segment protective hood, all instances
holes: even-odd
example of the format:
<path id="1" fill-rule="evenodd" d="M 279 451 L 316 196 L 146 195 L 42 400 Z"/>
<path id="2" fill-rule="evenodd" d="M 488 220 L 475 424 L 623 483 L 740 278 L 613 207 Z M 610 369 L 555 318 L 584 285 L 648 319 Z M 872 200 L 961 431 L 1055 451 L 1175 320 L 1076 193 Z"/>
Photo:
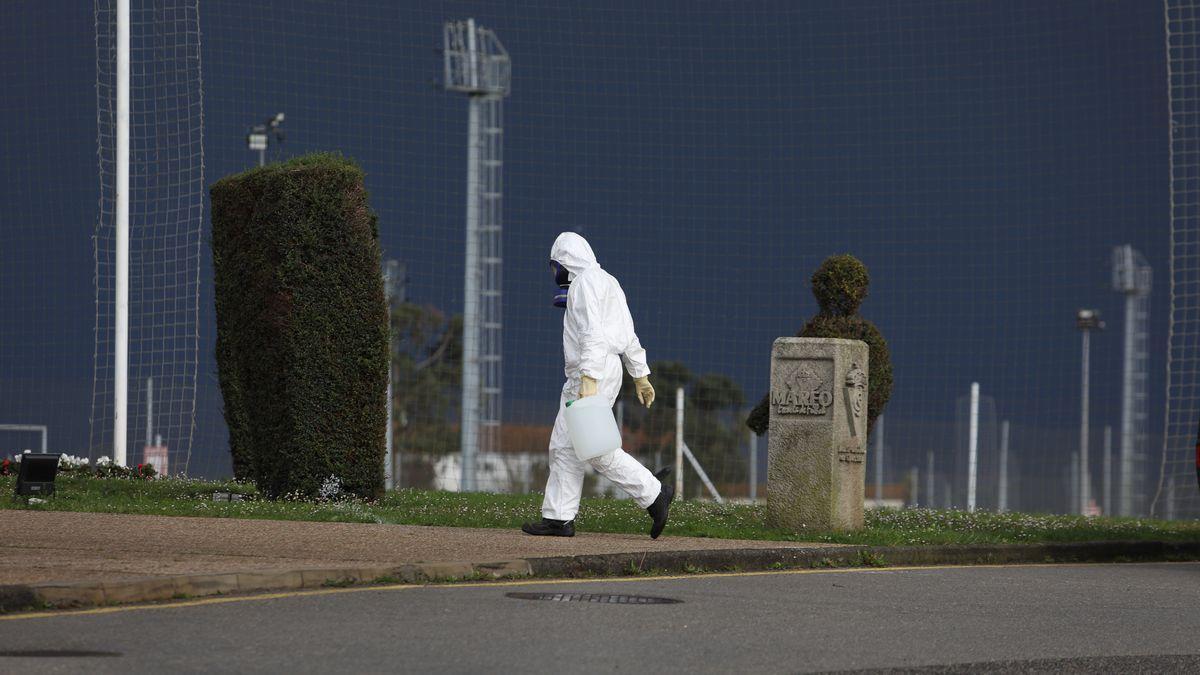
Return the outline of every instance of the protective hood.
<path id="1" fill-rule="evenodd" d="M 564 232 L 557 237 L 552 247 L 550 258 L 563 266 L 570 274 L 573 279 L 587 269 L 598 265 L 594 252 L 586 240 L 581 236 L 572 232 Z"/>

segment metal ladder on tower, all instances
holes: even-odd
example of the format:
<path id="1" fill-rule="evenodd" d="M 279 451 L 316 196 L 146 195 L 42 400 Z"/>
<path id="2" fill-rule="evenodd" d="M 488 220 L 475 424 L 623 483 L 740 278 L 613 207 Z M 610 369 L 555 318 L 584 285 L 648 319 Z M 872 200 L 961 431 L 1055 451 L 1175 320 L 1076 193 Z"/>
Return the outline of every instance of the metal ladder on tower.
<path id="1" fill-rule="evenodd" d="M 482 124 L 479 130 L 481 149 L 480 158 L 482 183 L 480 187 L 481 214 L 478 232 L 480 256 L 480 301 L 479 344 L 480 378 L 479 453 L 495 453 L 501 449 L 500 431 L 502 407 L 502 206 L 503 147 L 502 100 L 498 94 L 482 96 L 480 103 L 483 107 Z"/>

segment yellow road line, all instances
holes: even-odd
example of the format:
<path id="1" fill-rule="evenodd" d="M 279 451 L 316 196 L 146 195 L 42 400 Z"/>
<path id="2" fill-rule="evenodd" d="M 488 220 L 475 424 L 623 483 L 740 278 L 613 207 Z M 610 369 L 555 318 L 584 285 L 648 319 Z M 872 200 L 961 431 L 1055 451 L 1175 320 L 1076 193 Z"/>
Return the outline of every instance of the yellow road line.
<path id="1" fill-rule="evenodd" d="M 508 581 L 432 584 L 402 584 L 287 591 L 250 595 L 217 597 L 153 604 L 137 604 L 77 610 L 42 611 L 0 616 L 0 621 L 10 621 L 42 618 L 87 616 L 138 611 L 181 608 L 239 602 L 248 602 L 349 593 L 398 591 L 415 589 L 448 590 L 468 588 L 602 583 L 646 582 L 724 578 L 816 574 L 875 573 L 969 569 L 1076 567 L 1106 566 L 1113 563 L 1042 563 L 1018 564 L 901 566 L 893 567 L 851 567 L 685 574 L 657 576 L 602 577 L 562 579 L 527 579 Z M 1184 561 L 1179 563 L 1144 563 L 1149 564 L 1195 564 Z"/>
<path id="2" fill-rule="evenodd" d="M 377 590 L 400 590 L 422 587 L 416 584 L 400 584 L 393 585 L 287 591 L 251 595 L 225 596 L 151 604 L 126 605 L 76 610 L 43 611 L 11 615 L 0 615 L 0 621 L 19 620 L 23 619 L 95 615 L 131 611 L 177 608 L 239 602 L 309 596 Z"/>

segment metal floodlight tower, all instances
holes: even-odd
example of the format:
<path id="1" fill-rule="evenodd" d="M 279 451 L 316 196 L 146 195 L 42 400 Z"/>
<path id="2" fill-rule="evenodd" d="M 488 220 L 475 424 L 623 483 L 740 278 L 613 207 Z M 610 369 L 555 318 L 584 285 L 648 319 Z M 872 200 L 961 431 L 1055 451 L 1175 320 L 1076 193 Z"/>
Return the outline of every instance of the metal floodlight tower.
<path id="1" fill-rule="evenodd" d="M 1140 515 L 1146 502 L 1145 488 L 1146 432 L 1148 399 L 1147 392 L 1149 362 L 1148 347 L 1150 293 L 1152 284 L 1152 270 L 1145 258 L 1130 245 L 1116 246 L 1113 251 L 1113 290 L 1125 294 L 1124 346 L 1120 437 L 1119 515 L 1124 516 Z"/>
<path id="2" fill-rule="evenodd" d="M 465 93 L 469 102 L 463 340 L 461 451 L 461 491 L 476 491 L 475 459 L 478 453 L 499 451 L 502 392 L 501 381 L 501 249 L 502 145 L 503 135 L 502 100 L 510 91 L 511 65 L 506 50 L 492 31 L 476 25 L 474 19 L 443 24 L 444 90 Z"/>

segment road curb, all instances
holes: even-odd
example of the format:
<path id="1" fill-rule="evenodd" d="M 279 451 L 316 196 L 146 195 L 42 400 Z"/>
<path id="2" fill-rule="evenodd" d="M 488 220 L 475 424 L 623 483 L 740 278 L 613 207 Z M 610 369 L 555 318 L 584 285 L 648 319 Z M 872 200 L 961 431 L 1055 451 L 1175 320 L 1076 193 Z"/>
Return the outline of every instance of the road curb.
<path id="1" fill-rule="evenodd" d="M 883 546 L 784 547 L 760 549 L 665 551 L 552 557 L 477 562 L 459 561 L 370 566 L 359 568 L 332 568 L 148 577 L 73 583 L 51 583 L 0 586 L 0 614 L 42 607 L 67 608 L 149 602 L 220 595 L 309 589 L 375 583 L 419 583 L 469 581 L 538 577 L 579 578 L 664 573 L 689 573 L 831 567 L 1103 562 L 1134 562 L 1200 560 L 1200 542 L 1129 541 L 1111 542 L 922 546 L 893 547 Z"/>
<path id="2" fill-rule="evenodd" d="M 0 614 L 41 607 L 70 608 L 147 602 L 260 592 L 312 589 L 365 584 L 396 583 L 423 583 L 529 577 L 533 574 L 529 561 L 519 559 L 502 561 L 413 563 L 352 568 L 315 568 L 291 570 L 147 577 L 68 583 L 53 582 L 24 585 L 0 585 Z"/>
<path id="3" fill-rule="evenodd" d="M 534 575 L 550 577 L 578 577 L 683 572 L 756 571 L 810 567 L 949 565 L 1200 560 L 1200 542 L 1129 541 L 1125 542 L 1094 542 L 923 546 L 843 546 L 646 552 L 528 559 Z"/>

